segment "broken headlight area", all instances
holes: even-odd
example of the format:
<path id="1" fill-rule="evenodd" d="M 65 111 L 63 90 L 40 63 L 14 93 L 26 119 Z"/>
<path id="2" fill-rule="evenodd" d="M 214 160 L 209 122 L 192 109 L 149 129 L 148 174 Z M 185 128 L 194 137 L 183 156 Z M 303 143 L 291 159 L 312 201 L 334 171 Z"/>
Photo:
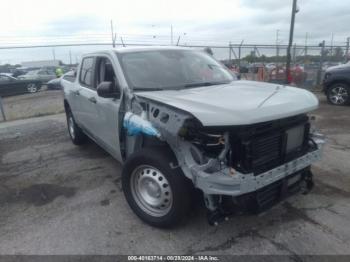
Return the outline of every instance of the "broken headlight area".
<path id="1" fill-rule="evenodd" d="M 188 150 L 194 162 L 198 165 L 197 168 L 205 172 L 210 173 L 220 170 L 227 166 L 227 157 L 226 157 L 228 150 L 229 138 L 227 132 L 209 132 L 202 127 L 196 120 L 190 119 L 183 126 L 179 131 L 178 135 L 182 139 L 186 141 L 191 146 L 188 146 Z"/>

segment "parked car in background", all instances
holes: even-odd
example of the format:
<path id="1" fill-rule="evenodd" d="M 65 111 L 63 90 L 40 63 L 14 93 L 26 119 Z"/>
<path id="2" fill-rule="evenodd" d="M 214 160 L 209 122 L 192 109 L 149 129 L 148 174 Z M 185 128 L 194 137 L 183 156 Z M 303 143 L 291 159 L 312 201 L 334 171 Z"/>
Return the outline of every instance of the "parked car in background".
<path id="1" fill-rule="evenodd" d="M 28 68 L 17 68 L 13 70 L 12 75 L 12 76 L 17 78 L 18 77 L 27 73 L 28 73 Z"/>
<path id="2" fill-rule="evenodd" d="M 7 75 L 1 74 L 0 75 L 0 96 L 9 96 L 18 94 L 29 93 L 34 93 L 40 90 L 41 88 L 41 82 L 36 80 L 20 80 L 16 78 Z"/>
<path id="3" fill-rule="evenodd" d="M 40 70 L 36 70 L 30 71 L 24 75 L 21 75 L 17 78 L 20 79 L 31 80 L 35 80 L 39 81 L 43 84 L 45 84 L 56 77 L 55 71 L 50 69 L 38 69 Z"/>
<path id="4" fill-rule="evenodd" d="M 265 66 L 268 71 L 269 72 L 270 72 L 278 67 L 276 65 L 275 63 L 269 63 L 265 65 Z"/>
<path id="5" fill-rule="evenodd" d="M 48 90 L 58 90 L 62 89 L 61 85 L 60 81 L 61 83 L 61 78 L 57 78 L 50 80 L 46 85 Z"/>
<path id="6" fill-rule="evenodd" d="M 330 67 L 326 70 L 323 81 L 323 90 L 327 97 L 328 102 L 335 105 L 346 105 L 350 104 L 350 63 L 349 63 L 337 66 Z"/>
<path id="7" fill-rule="evenodd" d="M 50 80 L 47 84 L 47 89 L 50 90 L 60 90 L 62 89 L 61 80 L 63 79 L 70 82 L 74 82 L 76 78 L 76 72 L 75 70 L 71 70 L 63 75 L 62 77 L 56 78 L 52 80 Z"/>

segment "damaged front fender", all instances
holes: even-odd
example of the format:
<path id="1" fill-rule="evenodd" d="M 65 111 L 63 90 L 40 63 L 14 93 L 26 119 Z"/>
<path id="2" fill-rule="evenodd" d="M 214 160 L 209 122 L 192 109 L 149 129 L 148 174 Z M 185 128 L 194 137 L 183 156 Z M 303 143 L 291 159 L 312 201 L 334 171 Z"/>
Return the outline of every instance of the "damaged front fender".
<path id="1" fill-rule="evenodd" d="M 144 119 L 140 116 L 130 112 L 127 112 L 124 117 L 123 123 L 123 127 L 127 130 L 128 135 L 132 136 L 135 135 L 145 134 L 150 136 L 154 136 L 160 138 L 161 136 L 160 132 L 155 128 L 154 128 L 150 122 Z"/>

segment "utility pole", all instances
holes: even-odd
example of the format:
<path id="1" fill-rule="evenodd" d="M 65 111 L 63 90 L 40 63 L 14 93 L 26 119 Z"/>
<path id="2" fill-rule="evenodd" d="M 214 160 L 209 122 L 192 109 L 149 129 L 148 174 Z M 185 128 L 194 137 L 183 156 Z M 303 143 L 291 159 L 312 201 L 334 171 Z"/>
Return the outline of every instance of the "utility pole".
<path id="1" fill-rule="evenodd" d="M 350 37 L 347 37 L 346 47 L 345 54 L 345 62 L 347 62 L 348 57 L 349 53 L 349 49 Z"/>
<path id="2" fill-rule="evenodd" d="M 55 49 L 53 47 L 52 52 L 54 62 L 56 59 L 55 53 Z"/>
<path id="3" fill-rule="evenodd" d="M 295 20 L 295 15 L 297 11 L 298 13 L 297 6 L 297 0 L 293 0 L 293 3 L 291 17 L 290 31 L 289 38 L 289 42 L 287 50 L 287 54 L 286 69 L 286 83 L 289 84 L 290 69 L 291 55 L 291 48 L 293 41 L 294 26 Z"/>
<path id="4" fill-rule="evenodd" d="M 307 55 L 307 48 L 308 36 L 308 32 L 306 32 L 305 37 L 305 58 Z"/>
<path id="5" fill-rule="evenodd" d="M 112 44 L 113 48 L 115 48 L 116 44 L 116 36 L 117 38 L 116 33 L 114 33 L 114 29 L 113 20 L 111 20 L 111 30 Z"/>
<path id="6" fill-rule="evenodd" d="M 238 65 L 240 69 L 241 57 L 241 48 L 243 44 L 244 40 L 245 39 L 243 39 L 240 44 L 239 46 L 238 53 Z"/>
<path id="7" fill-rule="evenodd" d="M 72 65 L 72 57 L 71 50 L 69 50 L 69 53 L 70 65 Z"/>
<path id="8" fill-rule="evenodd" d="M 333 44 L 334 34 L 332 31 L 331 37 L 331 41 L 330 56 L 332 60 L 333 52 Z"/>
<path id="9" fill-rule="evenodd" d="M 296 43 L 294 43 L 293 54 L 293 62 L 295 65 L 296 61 Z"/>
<path id="10" fill-rule="evenodd" d="M 176 46 L 178 46 L 181 38 L 181 36 L 178 36 L 178 38 Z"/>
<path id="11" fill-rule="evenodd" d="M 121 42 L 123 47 L 125 47 L 126 46 L 124 42 L 122 37 L 120 37 Z"/>
<path id="12" fill-rule="evenodd" d="M 277 29 L 276 32 L 276 57 L 280 56 L 279 55 L 279 31 L 281 30 Z"/>
<path id="13" fill-rule="evenodd" d="M 173 45 L 173 26 L 171 23 L 171 45 Z"/>
<path id="14" fill-rule="evenodd" d="M 231 57 L 231 42 L 229 42 L 229 59 L 230 63 L 232 58 Z"/>

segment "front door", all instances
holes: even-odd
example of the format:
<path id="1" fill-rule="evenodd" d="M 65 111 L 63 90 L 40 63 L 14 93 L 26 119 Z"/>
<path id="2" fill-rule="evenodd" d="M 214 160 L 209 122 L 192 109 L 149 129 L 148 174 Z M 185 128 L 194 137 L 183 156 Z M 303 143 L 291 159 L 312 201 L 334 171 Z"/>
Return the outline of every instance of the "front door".
<path id="1" fill-rule="evenodd" d="M 98 118 L 98 126 L 96 127 L 96 131 L 99 138 L 104 146 L 116 159 L 121 160 L 121 156 L 119 138 L 119 117 L 120 99 L 112 98 L 105 98 L 95 95 L 97 108 L 96 106 Z M 96 58 L 96 74 L 95 72 L 96 79 L 95 84 L 96 88 L 102 82 L 112 82 L 116 88 L 117 78 L 115 67 L 112 63 L 113 60 L 106 56 L 100 56 Z"/>
<path id="2" fill-rule="evenodd" d="M 86 131 L 91 136 L 106 150 L 118 160 L 121 160 L 121 156 L 119 138 L 119 115 L 120 99 L 110 98 L 102 98 L 97 95 L 97 86 L 102 82 L 111 82 L 115 84 L 117 83 L 116 71 L 111 59 L 107 56 L 93 57 L 84 58 L 82 62 L 79 79 L 81 89 L 79 90 L 80 104 L 79 114 L 78 117 L 81 124 Z"/>

